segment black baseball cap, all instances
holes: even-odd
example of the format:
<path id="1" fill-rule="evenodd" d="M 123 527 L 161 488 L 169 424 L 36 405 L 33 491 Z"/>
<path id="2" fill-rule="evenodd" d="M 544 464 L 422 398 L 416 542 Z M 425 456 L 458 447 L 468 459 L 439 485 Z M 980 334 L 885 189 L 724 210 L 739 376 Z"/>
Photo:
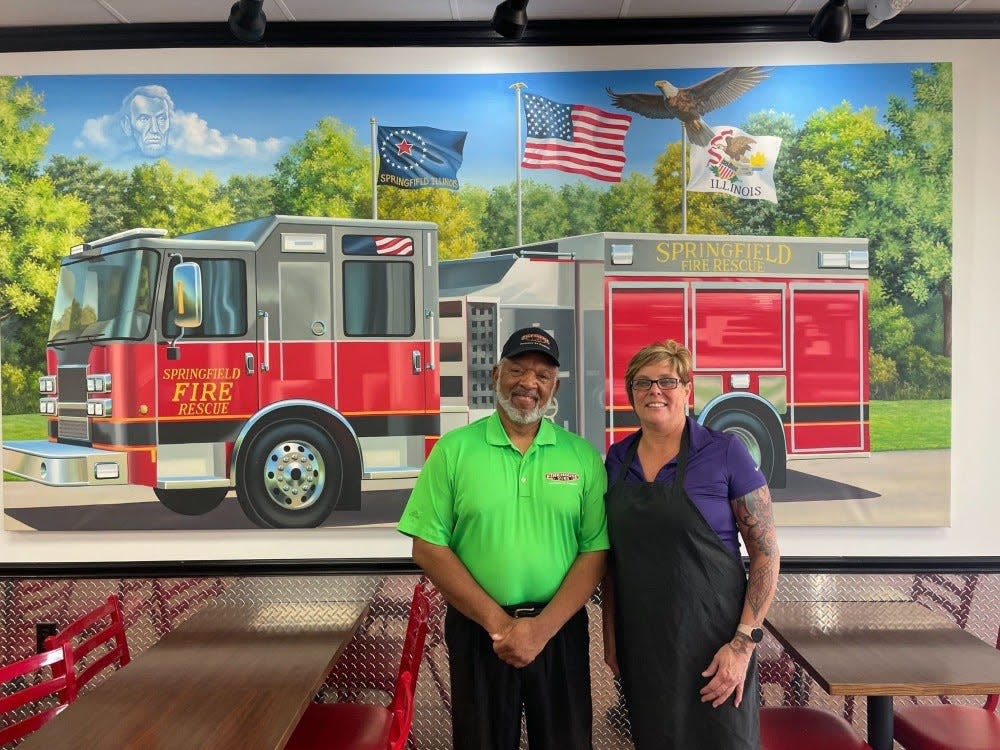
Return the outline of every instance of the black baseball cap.
<path id="1" fill-rule="evenodd" d="M 546 331 L 538 327 L 527 327 L 515 331 L 508 339 L 504 345 L 501 354 L 501 358 L 511 358 L 527 352 L 538 352 L 551 358 L 557 367 L 559 363 L 559 350 L 555 339 Z"/>

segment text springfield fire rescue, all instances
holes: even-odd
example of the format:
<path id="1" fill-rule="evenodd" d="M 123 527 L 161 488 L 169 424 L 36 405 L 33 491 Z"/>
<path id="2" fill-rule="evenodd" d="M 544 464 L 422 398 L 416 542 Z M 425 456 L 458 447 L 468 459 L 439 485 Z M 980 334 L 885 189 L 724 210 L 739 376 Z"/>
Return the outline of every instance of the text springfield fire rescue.
<path id="1" fill-rule="evenodd" d="M 658 243 L 656 247 L 657 259 L 659 263 L 680 263 L 680 270 L 690 272 L 719 272 L 723 273 L 764 272 L 771 265 L 788 265 L 792 259 L 792 248 L 788 245 L 782 244 L 743 242 L 671 241 Z"/>
<path id="2" fill-rule="evenodd" d="M 240 368 L 166 368 L 163 374 L 164 381 L 174 381 L 174 389 L 171 401 L 178 403 L 178 416 L 215 415 L 224 415 L 229 413 L 233 384 L 241 375 Z"/>

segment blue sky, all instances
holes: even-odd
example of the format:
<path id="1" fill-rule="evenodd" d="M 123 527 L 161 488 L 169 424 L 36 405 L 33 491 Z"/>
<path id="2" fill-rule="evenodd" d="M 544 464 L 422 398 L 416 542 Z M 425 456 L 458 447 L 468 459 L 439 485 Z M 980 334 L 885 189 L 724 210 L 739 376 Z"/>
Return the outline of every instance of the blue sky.
<path id="1" fill-rule="evenodd" d="M 267 174 L 282 151 L 325 116 L 333 116 L 355 129 L 359 142 L 369 146 L 369 118 L 375 116 L 382 125 L 422 125 L 468 132 L 464 161 L 458 175 L 462 184 L 492 185 L 512 182 L 515 176 L 516 135 L 514 93 L 508 86 L 518 80 L 527 84 L 527 91 L 566 103 L 583 103 L 614 111 L 604 90 L 607 85 L 619 92 L 658 92 L 651 84 L 662 77 L 681 87 L 699 82 L 720 69 L 614 70 L 561 73 L 438 75 L 431 74 L 387 75 L 142 75 L 26 76 L 22 80 L 43 96 L 44 115 L 40 119 L 53 127 L 48 154 L 87 154 L 114 167 L 126 169 L 146 159 L 122 135 L 117 124 L 122 99 L 136 86 L 155 83 L 168 89 L 176 111 L 166 157 L 176 166 L 200 172 L 211 170 L 222 180 L 234 173 Z M 871 106 L 884 114 L 890 94 L 912 100 L 911 74 L 915 67 L 929 67 L 929 63 L 775 66 L 768 78 L 732 104 L 704 116 L 709 125 L 739 124 L 751 113 L 769 109 L 792 114 L 798 125 L 819 108 L 831 108 L 845 100 L 855 108 Z M 626 139 L 626 176 L 635 170 L 650 175 L 655 158 L 666 145 L 681 138 L 677 120 L 652 120 L 636 115 Z M 554 171 L 523 170 L 523 178 L 554 184 L 581 180 L 601 189 L 606 184 Z"/>

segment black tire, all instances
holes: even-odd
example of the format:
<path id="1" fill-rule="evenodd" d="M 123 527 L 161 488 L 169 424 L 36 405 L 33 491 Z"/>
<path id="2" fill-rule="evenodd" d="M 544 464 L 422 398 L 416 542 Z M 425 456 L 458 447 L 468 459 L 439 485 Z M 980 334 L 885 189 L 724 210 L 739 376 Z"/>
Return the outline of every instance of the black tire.
<path id="1" fill-rule="evenodd" d="M 181 514 L 189 516 L 197 516 L 205 514 L 215 509 L 225 498 L 229 492 L 228 488 L 165 489 L 164 489 L 154 488 L 154 493 L 160 503 L 172 511 Z"/>
<path id="2" fill-rule="evenodd" d="M 750 401 L 740 406 L 732 405 L 711 414 L 706 421 L 706 426 L 712 429 L 736 435 L 746 447 L 771 488 L 784 488 L 786 484 L 786 451 L 783 431 L 775 419 L 762 415 L 764 408 Z"/>
<path id="3" fill-rule="evenodd" d="M 258 526 L 276 528 L 307 528 L 319 526 L 337 506 L 341 496 L 343 467 L 340 450 L 327 432 L 311 424 L 298 421 L 282 421 L 267 426 L 253 434 L 242 447 L 237 459 L 236 486 L 238 500 L 246 516 Z"/>

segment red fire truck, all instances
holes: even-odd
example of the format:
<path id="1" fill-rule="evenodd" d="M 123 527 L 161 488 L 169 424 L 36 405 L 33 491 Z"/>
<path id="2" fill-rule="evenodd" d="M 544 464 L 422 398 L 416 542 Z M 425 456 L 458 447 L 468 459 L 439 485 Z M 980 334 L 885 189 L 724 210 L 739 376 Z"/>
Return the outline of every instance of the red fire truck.
<path id="1" fill-rule="evenodd" d="M 176 512 L 195 515 L 214 509 L 233 488 L 247 518 L 264 527 L 306 527 L 321 524 L 333 510 L 362 510 L 362 499 L 390 497 L 400 506 L 439 434 L 491 412 L 494 404 L 489 374 L 503 340 L 521 325 L 541 325 L 560 340 L 563 386 L 550 416 L 602 449 L 637 426 L 621 382 L 628 358 L 642 345 L 671 336 L 694 351 L 693 412 L 701 423 L 739 435 L 775 488 L 785 485 L 786 457 L 867 453 L 867 240 L 596 233 L 490 252 L 437 265 L 436 225 L 425 223 L 273 216 L 171 238 L 161 230 L 135 229 L 77 247 L 62 263 L 48 346 L 48 374 L 40 380 L 40 411 L 48 416 L 49 440 L 4 443 L 5 470 L 53 486 L 132 484 L 151 486 L 162 504 Z"/>
<path id="2" fill-rule="evenodd" d="M 693 394 L 690 410 L 702 425 L 734 433 L 745 443 L 773 488 L 786 486 L 786 458 L 865 454 L 870 451 L 868 416 L 867 239 L 625 234 L 602 233 L 571 237 L 482 254 L 467 260 L 441 263 L 441 394 L 443 430 L 493 409 L 489 372 L 498 347 L 514 329 L 535 324 L 553 332 L 560 344 L 563 382 L 554 419 L 585 437 L 601 450 L 638 427 L 623 386 L 628 359 L 643 345 L 670 337 L 687 345 L 693 353 Z"/>
<path id="3" fill-rule="evenodd" d="M 49 440 L 4 443 L 4 469 L 51 486 L 130 484 L 149 486 L 164 505 L 182 514 L 200 514 L 215 508 L 233 487 L 243 511 L 256 525 L 276 527 L 318 526 L 334 508 L 360 510 L 362 484 L 389 489 L 415 477 L 426 455 L 428 436 L 440 435 L 434 311 L 437 305 L 436 226 L 430 223 L 350 220 L 273 216 L 169 239 L 163 230 L 135 229 L 77 247 L 62 263 L 48 345 L 48 374 L 40 379 L 40 411 L 48 416 Z"/>

